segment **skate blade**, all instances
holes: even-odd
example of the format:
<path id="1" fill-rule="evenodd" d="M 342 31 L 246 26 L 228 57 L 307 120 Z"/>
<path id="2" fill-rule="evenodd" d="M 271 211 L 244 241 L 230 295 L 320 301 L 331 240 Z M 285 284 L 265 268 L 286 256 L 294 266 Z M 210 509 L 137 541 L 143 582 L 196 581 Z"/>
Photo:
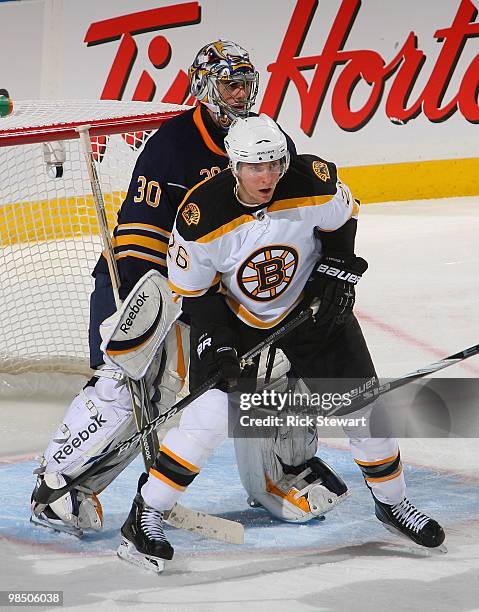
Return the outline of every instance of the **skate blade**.
<path id="1" fill-rule="evenodd" d="M 43 527 L 59 533 L 64 533 L 80 538 L 83 536 L 83 531 L 80 529 L 73 526 L 69 526 L 63 523 L 54 523 L 49 520 L 36 515 L 32 514 L 30 518 L 30 522 L 34 525 Z"/>
<path id="2" fill-rule="evenodd" d="M 400 537 L 402 542 L 407 544 L 409 548 L 415 552 L 421 552 L 427 556 L 433 556 L 439 554 L 439 553 L 444 554 L 449 551 L 443 542 L 440 546 L 434 547 L 427 547 L 417 543 L 412 540 L 404 534 L 399 530 L 392 526 L 381 522 L 382 526 L 391 533 L 395 535 Z"/>
<path id="3" fill-rule="evenodd" d="M 142 569 L 158 574 L 162 573 L 165 567 L 165 560 L 157 557 L 147 556 L 137 551 L 133 544 L 124 538 L 117 550 L 118 557 Z"/>

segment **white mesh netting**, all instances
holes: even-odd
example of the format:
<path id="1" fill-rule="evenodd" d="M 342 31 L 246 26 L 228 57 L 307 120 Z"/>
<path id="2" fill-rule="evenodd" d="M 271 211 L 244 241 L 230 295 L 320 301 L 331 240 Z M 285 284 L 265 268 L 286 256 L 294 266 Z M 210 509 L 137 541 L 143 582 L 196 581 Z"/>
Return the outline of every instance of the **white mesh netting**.
<path id="1" fill-rule="evenodd" d="M 103 134 L 111 133 L 116 125 L 138 122 L 143 125 L 150 119 L 157 120 L 158 125 L 165 119 L 191 107 L 172 104 L 134 101 L 129 102 L 102 100 L 34 100 L 14 102 L 14 113 L 0 119 L 0 140 L 10 134 L 17 133 L 19 139 L 24 132 L 36 133 L 40 139 L 42 134 L 52 133 L 56 131 L 60 134 L 72 126 L 89 124 L 93 126 L 103 125 Z"/>
<path id="2" fill-rule="evenodd" d="M 91 272 L 102 249 L 87 170 L 79 139 L 54 142 L 0 147 L 0 247 L 3 255 L 0 276 L 0 310 L 2 314 L 0 333 L 0 372 L 18 373 L 36 371 L 51 371 L 75 373 L 88 373 L 88 333 L 89 299 L 93 284 Z M 110 228 L 115 224 L 117 211 L 126 192 L 133 168 L 146 133 L 136 130 L 134 134 L 117 134 L 92 139 L 94 150 L 102 150 L 96 162 L 106 206 Z M 0 143 L 2 131 L 12 125 L 40 124 L 43 120 L 45 106 L 41 104 L 37 116 L 30 105 L 28 114 L 12 116 L 0 120 Z M 63 177 L 54 178 L 48 174 L 46 161 L 51 161 L 51 146 L 56 149 L 56 158 L 64 156 Z M 91 109 L 81 115 L 75 105 L 57 118 L 62 122 L 74 118 L 87 121 L 97 114 Z M 174 115 L 183 108 L 167 105 Z M 146 103 L 135 103 L 134 114 L 139 112 L 138 106 Z M 108 117 L 115 116 L 110 109 Z"/>

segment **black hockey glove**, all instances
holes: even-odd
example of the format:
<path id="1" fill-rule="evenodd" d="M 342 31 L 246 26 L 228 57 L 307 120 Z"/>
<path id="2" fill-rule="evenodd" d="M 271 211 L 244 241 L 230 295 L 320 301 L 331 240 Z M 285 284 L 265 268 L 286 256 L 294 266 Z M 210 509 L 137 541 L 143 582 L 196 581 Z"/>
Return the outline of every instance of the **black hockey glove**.
<path id="1" fill-rule="evenodd" d="M 316 319 L 321 322 L 332 321 L 342 323 L 352 310 L 355 302 L 355 286 L 369 266 L 364 259 L 351 254 L 339 254 L 331 253 L 324 255 L 305 286 L 305 299 L 309 304 L 316 298 L 320 299 L 319 309 L 316 315 Z"/>
<path id="2" fill-rule="evenodd" d="M 236 390 L 242 372 L 236 350 L 222 341 L 221 327 L 212 328 L 211 332 L 206 332 L 201 335 L 198 342 L 197 349 L 198 356 L 201 361 L 206 361 L 205 365 L 211 373 L 211 375 L 217 371 L 220 373 L 220 380 L 217 387 L 226 392 L 231 392 Z"/>

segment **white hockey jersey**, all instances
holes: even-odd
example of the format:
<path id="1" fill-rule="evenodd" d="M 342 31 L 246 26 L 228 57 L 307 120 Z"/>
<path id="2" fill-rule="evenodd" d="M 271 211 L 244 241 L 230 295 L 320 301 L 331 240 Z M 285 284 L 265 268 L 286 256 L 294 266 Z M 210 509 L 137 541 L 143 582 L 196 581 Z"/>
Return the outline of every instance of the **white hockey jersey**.
<path id="1" fill-rule="evenodd" d="M 234 194 L 235 179 L 229 169 L 194 187 L 187 195 L 178 211 L 168 250 L 168 274 L 171 289 L 180 296 L 201 296 L 216 286 L 224 294 L 228 306 L 246 324 L 259 328 L 269 328 L 278 324 L 302 299 L 304 287 L 322 251 L 322 243 L 314 235 L 314 227 L 327 232 L 333 232 L 342 226 L 352 217 L 357 218 L 358 206 L 347 187 L 338 180 L 335 165 L 312 155 L 299 155 L 292 158 L 288 171 L 278 184 L 270 204 L 256 209 L 247 209 L 238 202 Z"/>

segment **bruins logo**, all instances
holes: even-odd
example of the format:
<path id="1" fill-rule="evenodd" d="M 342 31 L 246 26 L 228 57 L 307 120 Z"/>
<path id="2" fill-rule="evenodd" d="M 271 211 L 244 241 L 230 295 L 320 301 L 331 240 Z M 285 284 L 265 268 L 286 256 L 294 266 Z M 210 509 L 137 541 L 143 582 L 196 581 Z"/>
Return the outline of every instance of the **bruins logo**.
<path id="1" fill-rule="evenodd" d="M 318 178 L 325 182 L 330 178 L 329 170 L 327 164 L 323 162 L 320 162 L 316 160 L 312 164 L 312 168 L 314 172 Z"/>
<path id="2" fill-rule="evenodd" d="M 198 206 L 194 203 L 190 202 L 183 208 L 181 214 L 188 226 L 193 224 L 198 225 L 200 218 L 200 210 Z"/>
<path id="3" fill-rule="evenodd" d="M 276 298 L 286 290 L 296 271 L 299 259 L 297 251 L 290 246 L 274 245 L 261 248 L 252 253 L 243 263 L 239 269 L 237 275 L 238 284 L 242 292 L 248 297 L 257 301 L 268 301 Z"/>

